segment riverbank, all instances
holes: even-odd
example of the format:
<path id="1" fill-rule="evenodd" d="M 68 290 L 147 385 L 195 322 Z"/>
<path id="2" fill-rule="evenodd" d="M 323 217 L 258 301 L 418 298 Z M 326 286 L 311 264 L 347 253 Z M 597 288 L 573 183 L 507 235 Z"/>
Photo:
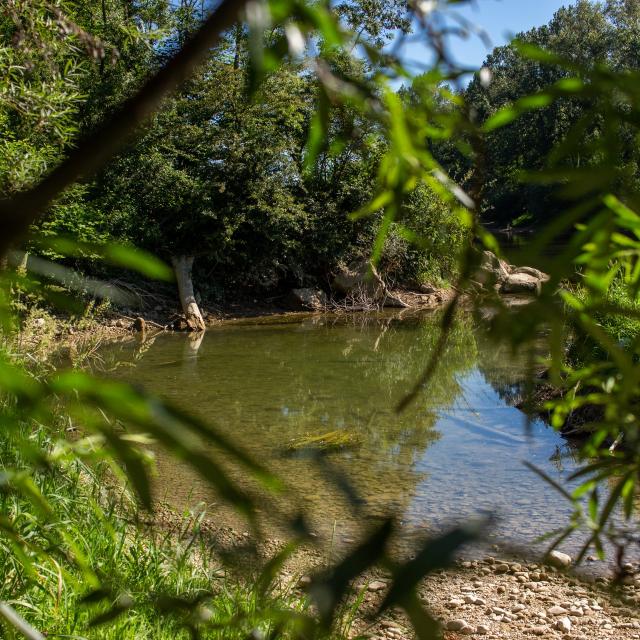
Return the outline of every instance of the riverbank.
<path id="1" fill-rule="evenodd" d="M 158 291 L 141 293 L 142 289 L 136 288 L 139 304 L 136 308 L 114 306 L 109 304 L 99 305 L 89 302 L 83 313 L 76 315 L 56 311 L 40 305 L 33 305 L 22 314 L 20 329 L 17 334 L 17 349 L 29 351 L 35 358 L 46 358 L 61 349 L 65 350 L 72 359 L 81 359 L 94 353 L 105 343 L 137 336 L 145 338 L 166 331 L 184 331 L 187 326 L 182 324 L 182 314 L 176 301 Z M 202 314 L 208 327 L 254 320 L 259 321 L 280 319 L 284 321 L 325 314 L 338 317 L 343 314 L 381 311 L 382 307 L 372 306 L 364 310 L 360 307 L 343 303 L 328 303 L 325 307 L 313 310 L 287 303 L 288 296 L 260 298 L 238 296 L 236 301 L 221 305 L 202 306 Z M 406 307 L 393 309 L 398 313 L 408 313 L 439 309 L 455 295 L 454 289 L 434 289 L 429 293 L 404 288 L 390 290 L 397 299 L 403 301 Z"/>
<path id="2" fill-rule="evenodd" d="M 587 640 L 634 640 L 640 638 L 640 577 L 634 575 L 639 566 L 626 565 L 629 575 L 623 586 L 615 587 L 610 578 L 579 575 L 544 564 L 502 556 L 497 555 L 477 560 L 459 560 L 452 568 L 432 574 L 420 582 L 418 596 L 423 605 L 443 626 L 446 640 L 474 637 L 501 640 L 532 640 L 540 638 Z M 391 576 L 382 570 L 373 570 L 361 577 L 351 588 L 349 603 L 361 602 L 352 613 L 347 636 L 383 640 L 408 640 L 416 637 L 409 621 L 400 609 L 391 609 L 379 618 L 375 615 L 391 584 Z M 274 580 L 274 595 L 295 594 L 302 598 L 313 582 L 313 576 L 350 549 L 352 544 L 343 548 L 327 547 L 303 547 L 289 558 Z M 223 549 L 229 554 L 246 546 L 249 534 L 204 518 L 199 531 L 210 548 Z M 246 577 L 262 563 L 283 549 L 285 543 L 273 537 L 258 543 L 258 556 L 244 564 L 240 576 Z M 178 527 L 177 517 L 170 509 L 160 508 L 156 524 L 172 530 Z M 589 557 L 588 565 L 597 561 Z"/>

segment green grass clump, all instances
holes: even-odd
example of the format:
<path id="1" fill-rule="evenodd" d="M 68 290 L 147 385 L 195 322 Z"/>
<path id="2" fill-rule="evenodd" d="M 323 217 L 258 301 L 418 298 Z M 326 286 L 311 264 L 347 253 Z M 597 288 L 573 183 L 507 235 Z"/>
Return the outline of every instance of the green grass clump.
<path id="1" fill-rule="evenodd" d="M 316 449 L 324 451 L 335 450 L 341 450 L 361 445 L 362 439 L 360 435 L 353 432 L 341 430 L 335 430 L 317 435 L 306 435 L 291 441 L 287 446 L 287 450 L 291 452 L 299 451 L 309 449 Z"/>
<path id="2" fill-rule="evenodd" d="M 19 540 L 0 534 L 0 601 L 8 604 L 33 627 L 48 637 L 98 638 L 123 640 L 192 638 L 196 629 L 203 638 L 247 638 L 252 632 L 268 634 L 277 622 L 276 612 L 300 613 L 307 607 L 304 598 L 285 591 L 278 595 L 254 588 L 250 581 L 241 584 L 224 577 L 199 531 L 197 518 L 171 532 L 161 528 L 136 525 L 136 506 L 125 493 L 105 488 L 104 479 L 109 476 L 92 471 L 76 460 L 57 467 L 44 466 L 32 476 L 34 501 L 25 500 L 24 492 L 12 491 L 12 479 L 6 476 L 1 479 L 0 518 L 7 519 L 20 534 Z M 12 438 L 5 435 L 0 440 L 0 463 L 3 469 L 26 468 L 26 461 Z M 51 452 L 53 443 L 44 427 L 33 426 L 27 436 L 34 449 Z M 12 638 L 15 631 L 0 618 L 0 637 Z M 37 510 L 38 495 L 47 500 L 48 506 Z"/>

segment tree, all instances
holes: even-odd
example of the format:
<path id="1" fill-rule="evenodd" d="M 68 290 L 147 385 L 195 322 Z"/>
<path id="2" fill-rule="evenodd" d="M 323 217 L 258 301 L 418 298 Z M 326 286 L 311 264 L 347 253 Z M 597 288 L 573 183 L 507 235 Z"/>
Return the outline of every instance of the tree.
<path id="1" fill-rule="evenodd" d="M 522 172 L 542 170 L 552 150 L 556 148 L 575 124 L 582 121 L 584 140 L 590 140 L 602 130 L 602 118 L 593 115 L 595 110 L 593 101 L 566 96 L 543 109 L 526 112 L 514 123 L 491 134 L 487 141 L 487 170 L 483 187 L 483 213 L 486 220 L 503 226 L 519 220 L 533 224 L 543 223 L 558 213 L 564 204 L 553 199 L 552 191 L 544 183 L 522 182 Z M 628 51 L 637 49 L 637 18 L 635 22 L 636 32 L 626 24 L 634 24 L 630 10 L 635 3 L 609 2 L 607 10 L 602 4 L 581 0 L 574 5 L 560 9 L 549 24 L 518 35 L 519 42 L 546 49 L 587 69 L 592 68 L 597 61 L 606 61 L 618 69 L 634 68 L 638 63 Z M 562 66 L 523 57 L 514 43 L 494 49 L 485 62 L 485 66 L 491 73 L 491 81 L 487 85 L 478 74 L 470 84 L 465 95 L 479 123 L 483 123 L 499 110 L 523 97 L 540 91 L 560 80 L 571 76 L 571 72 Z M 562 160 L 563 167 L 579 167 L 590 160 L 589 151 Z M 635 152 L 630 139 L 620 153 L 621 162 L 630 163 Z"/>

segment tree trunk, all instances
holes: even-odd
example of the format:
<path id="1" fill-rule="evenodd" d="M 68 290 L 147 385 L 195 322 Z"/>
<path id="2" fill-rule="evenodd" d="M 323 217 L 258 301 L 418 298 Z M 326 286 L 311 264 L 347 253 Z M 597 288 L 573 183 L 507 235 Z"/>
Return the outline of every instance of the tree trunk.
<path id="1" fill-rule="evenodd" d="M 194 258 L 190 256 L 177 256 L 172 259 L 181 304 L 189 330 L 194 331 L 204 331 L 206 328 L 205 323 L 195 298 L 194 290 L 192 280 L 192 269 Z"/>

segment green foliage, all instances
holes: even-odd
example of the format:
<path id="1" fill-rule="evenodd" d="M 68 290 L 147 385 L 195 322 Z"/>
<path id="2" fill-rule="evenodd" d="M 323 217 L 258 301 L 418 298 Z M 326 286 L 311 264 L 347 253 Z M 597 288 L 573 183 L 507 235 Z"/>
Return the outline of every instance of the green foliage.
<path id="1" fill-rule="evenodd" d="M 90 249 L 110 260 L 156 275 L 166 273 L 158 263 L 103 242 L 110 236 L 132 240 L 160 253 L 201 252 L 209 269 L 223 265 L 252 279 L 271 271 L 302 279 L 312 264 L 328 270 L 332 262 L 369 247 L 374 261 L 402 277 L 439 279 L 458 274 L 456 293 L 442 314 L 440 335 L 432 341 L 426 367 L 397 409 L 405 410 L 430 383 L 454 332 L 462 292 L 471 290 L 480 261 L 479 247 L 500 253 L 499 242 L 483 227 L 481 213 L 508 222 L 529 213 L 547 225 L 513 257 L 517 263 L 544 264 L 550 277 L 537 298 L 525 306 L 510 310 L 492 289 L 470 297 L 495 339 L 528 357 L 532 376 L 538 336 L 547 337 L 549 380 L 565 392 L 549 406 L 554 426 L 561 427 L 569 414 L 590 406 L 598 409 L 583 451 L 585 464 L 573 477 L 581 482 L 574 492 L 555 486 L 575 506 L 571 523 L 551 542 L 554 547 L 581 526 L 590 532 L 580 558 L 592 547 L 602 554 L 608 539 L 624 550 L 633 537 L 634 493 L 640 467 L 638 296 L 640 291 L 640 225 L 636 153 L 640 107 L 640 74 L 637 57 L 637 3 L 610 0 L 605 7 L 584 1 L 558 12 L 551 23 L 494 52 L 469 89 L 457 95 L 446 86 L 462 73 L 446 55 L 447 28 L 437 19 L 448 3 L 419 10 L 437 54 L 433 67 L 400 93 L 390 89 L 388 78 L 410 76 L 393 54 L 383 55 L 378 41 L 401 24 L 396 2 L 375 22 L 377 3 L 340 3 L 341 25 L 323 3 L 274 0 L 250 7 L 247 24 L 230 28 L 175 94 L 167 98 L 142 132 L 123 149 L 126 123 L 115 130 L 121 154 L 94 182 L 64 196 L 47 232 L 74 231 L 75 216 L 84 244 L 69 246 L 50 236 L 50 250 L 73 256 Z M 221 435 L 220 431 L 141 391 L 113 381 L 99 381 L 81 371 L 44 371 L 28 366 L 8 338 L 14 319 L 11 304 L 14 287 L 43 292 L 54 278 L 77 291 L 87 283 L 68 279 L 70 270 L 35 259 L 25 265 L 39 276 L 31 279 L 13 264 L 2 272 L 1 309 L 5 329 L 0 371 L 5 445 L 20 453 L 5 461 L 2 525 L 9 590 L 35 593 L 39 561 L 61 567 L 103 596 L 102 621 L 120 624 L 136 611 L 149 610 L 148 583 L 140 575 L 111 592 L 100 563 L 65 526 L 58 497 L 41 479 L 62 479 L 60 465 L 106 458 L 115 476 L 129 483 L 141 506 L 153 506 L 144 443 L 148 434 L 191 467 L 260 532 L 256 499 L 236 478 L 247 475 L 270 492 L 287 492 L 285 483 Z M 28 83 L 10 74 L 2 87 L 1 118 L 9 156 L 25 162 L 5 162 L 4 193 L 28 187 L 73 138 L 66 117 L 76 122 L 78 81 L 71 88 L 47 83 L 69 56 L 68 46 L 100 47 L 78 27 L 60 41 L 47 22 L 48 5 L 38 3 L 30 13 L 31 53 L 44 41 L 55 53 Z M 310 592 L 314 613 L 260 607 L 260 616 L 300 636 L 329 634 L 352 581 L 375 563 L 391 568 L 395 579 L 382 607 L 402 606 L 422 639 L 434 637 L 437 627 L 415 598 L 416 583 L 479 533 L 465 528 L 424 544 L 404 566 L 392 563 L 386 550 L 395 522 L 382 521 L 348 556 L 313 579 Z M 100 64 L 87 75 L 98 87 L 81 120 L 88 130 L 175 52 L 189 50 L 189 36 L 221 28 L 199 16 L 194 3 L 185 1 L 175 10 L 161 2 L 142 3 L 135 17 L 116 0 L 105 4 L 101 29 L 135 62 L 130 73 L 117 62 L 110 73 Z M 46 179 L 2 206 L 9 212 L 24 204 L 27 221 L 83 171 L 77 161 L 96 151 L 79 142 L 71 164 L 61 163 L 60 186 Z M 199 601 L 174 599 L 173 583 L 164 582 L 165 598 L 153 601 L 181 622 L 197 614 Z M 50 115 L 42 123 L 9 99 L 13 85 L 32 107 L 49 98 L 43 87 L 51 87 Z M 61 415 L 83 426 L 83 441 L 63 440 L 56 430 Z M 302 512 L 287 520 L 294 535 L 284 555 L 308 538 Z M 130 38 L 132 24 L 147 25 L 158 40 L 145 50 L 143 38 Z M 7 37 L 19 31 L 12 13 L 3 19 L 4 55 L 24 55 L 8 51 Z M 275 557 L 265 568 L 264 586 L 283 557 Z M 114 536 L 104 552 L 113 561 L 114 547 L 126 538 Z M 570 239 L 550 257 L 547 248 L 567 235 Z M 314 75 L 299 59 L 314 52 Z M 567 341 L 589 348 L 567 354 Z M 198 577 L 186 587 L 190 596 L 200 588 Z M 138 95 L 150 93 L 165 94 L 150 83 Z M 20 224 L 12 225 L 10 240 L 19 240 Z M 188 68 L 195 58 L 170 62 Z M 52 147 L 36 157 L 29 150 Z M 230 6 L 222 1 L 213 18 Z M 99 14 L 76 14 L 79 21 Z M 112 90 L 123 78 L 123 92 Z"/>
<path id="2" fill-rule="evenodd" d="M 269 588 L 280 556 L 265 566 L 258 596 L 244 589 L 230 595 L 212 592 L 205 558 L 201 567 L 168 550 L 174 538 L 157 543 L 123 521 L 130 506 L 113 502 L 118 482 L 126 484 L 140 507 L 153 508 L 147 444 L 150 438 L 186 463 L 245 518 L 257 539 L 261 533 L 256 497 L 239 478 L 247 476 L 264 490 L 259 506 L 278 512 L 269 495 L 288 491 L 285 483 L 227 439 L 215 428 L 140 390 L 114 381 L 98 380 L 81 370 L 33 367 L 13 339 L 15 290 L 53 299 L 52 281 L 69 291 L 66 302 L 81 293 L 114 296 L 118 291 L 46 259 L 98 258 L 154 276 L 166 276 L 166 268 L 146 255 L 107 242 L 111 237 L 132 240 L 167 255 L 198 245 L 213 265 L 225 260 L 237 267 L 251 262 L 294 272 L 304 258 L 303 270 L 321 255 L 336 261 L 377 235 L 377 256 L 382 257 L 389 216 L 347 227 L 346 214 L 365 205 L 376 170 L 380 186 L 388 184 L 377 160 L 395 166 L 407 140 L 399 122 L 374 120 L 358 95 L 343 101 L 338 95 L 343 88 L 356 87 L 398 112 L 401 102 L 374 79 L 380 56 L 374 42 L 399 24 L 395 6 L 377 25 L 373 4 L 343 6 L 351 21 L 365 20 L 359 37 L 368 58 L 366 64 L 349 54 L 346 44 L 353 39 L 321 3 L 273 2 L 273 32 L 262 21 L 249 20 L 252 29 L 232 28 L 192 76 L 163 104 L 142 132 L 96 180 L 63 192 L 73 181 L 70 176 L 86 173 L 79 161 L 89 144 L 76 136 L 76 128 L 90 131 L 138 87 L 143 77 L 189 47 L 189 37 L 212 28 L 187 0 L 177 7 L 161 2 L 130 3 L 113 0 L 82 6 L 13 3 L 19 20 L 35 18 L 27 33 L 86 51 L 97 63 L 87 63 L 66 93 L 56 86 L 50 97 L 50 127 L 32 127 L 31 109 L 23 118 L 14 104 L 3 115 L 13 156 L 26 162 L 12 177 L 9 163 L 3 195 L 23 200 L 24 208 L 5 198 L 1 206 L 14 220 L 35 218 L 36 209 L 58 196 L 48 219 L 34 229 L 29 247 L 42 255 L 7 254 L 10 263 L 0 272 L 0 318 L 3 323 L 0 382 L 3 425 L 2 560 L 6 567 L 0 612 L 7 624 L 35 624 L 48 633 L 86 633 L 87 625 L 105 625 L 107 635 L 176 634 L 176 630 L 228 636 L 230 624 L 245 638 L 249 631 L 306 637 L 330 634 L 337 624 L 352 581 L 373 565 L 392 566 L 386 545 L 396 523 L 390 518 L 351 553 L 314 580 L 309 595 L 314 608 L 271 598 Z M 437 627 L 412 594 L 420 576 L 449 562 L 456 547 L 477 537 L 480 531 L 465 528 L 419 550 L 416 559 L 393 567 L 398 579 L 387 603 L 404 607 L 422 637 L 432 637 Z M 327 95 L 334 104 L 314 161 L 303 162 L 316 95 Z M 321 62 L 327 73 L 312 77 L 287 47 L 296 42 L 292 34 L 320 39 Z M 348 233 L 314 249 L 304 235 L 310 228 L 325 229 L 338 219 Z M 293 535 L 285 553 L 310 540 L 302 512 L 283 516 Z M 422 225 L 422 204 L 435 205 L 426 193 L 406 210 L 407 229 Z M 100 493 L 83 463 L 93 466 L 109 464 L 109 483 Z M 39 72 L 44 81 L 71 69 L 64 47 L 52 68 Z M 77 160 L 73 169 L 65 158 L 43 180 L 31 186 L 65 151 Z M 53 150 L 33 160 L 29 149 L 40 148 L 43 134 Z M 18 221 L 3 240 L 8 246 L 21 240 Z M 122 146 L 126 123 L 113 129 L 119 137 L 110 147 Z M 20 79 L 9 77 L 2 88 L 9 96 Z M 4 43 L 20 27 L 4 27 Z M 28 199 L 47 185 L 45 198 Z M 102 161 L 109 151 L 89 149 Z M 89 95 L 80 106 L 77 87 Z M 78 234 L 79 241 L 66 238 L 68 230 Z M 68 116 L 75 128 L 61 127 Z M 41 82 L 39 100 L 48 98 Z M 407 179 L 404 167 L 397 186 Z M 66 434 L 81 428 L 77 439 Z M 100 37 L 84 32 L 85 24 Z"/>
<path id="3" fill-rule="evenodd" d="M 638 68 L 637 49 L 637 4 L 618 1 L 603 3 L 581 0 L 574 5 L 558 10 L 549 24 L 518 35 L 517 41 L 494 50 L 484 63 L 490 74 L 490 82 L 486 82 L 477 74 L 465 92 L 465 98 L 474 111 L 475 119 L 489 131 L 486 142 L 486 171 L 483 177 L 483 217 L 492 223 L 506 225 L 523 214 L 531 214 L 534 224 L 543 224 L 562 214 L 564 203 L 542 178 L 554 171 L 566 176 L 573 170 L 582 172 L 592 168 L 592 181 L 607 180 L 607 173 L 597 166 L 597 139 L 613 122 L 608 116 L 609 99 L 602 100 L 598 91 L 585 90 L 583 84 L 600 63 L 606 61 L 607 67 L 620 73 Z M 637 147 L 632 130 L 626 122 L 619 122 L 615 155 L 620 188 L 637 191 Z M 467 163 L 459 156 L 446 165 L 460 175 Z M 582 140 L 582 145 L 574 147 L 571 154 L 560 152 L 574 138 Z M 544 49 L 544 54 L 532 54 L 537 49 Z"/>
<path id="4" fill-rule="evenodd" d="M 267 632 L 275 622 L 266 612 L 290 609 L 304 613 L 306 605 L 303 599 L 294 597 L 286 588 L 281 593 L 253 590 L 224 577 L 223 565 L 211 557 L 207 535 L 201 528 L 202 514 L 175 514 L 173 519 L 155 526 L 137 528 L 128 523 L 140 515 L 127 494 L 110 493 L 101 487 L 112 482 L 105 469 L 94 471 L 79 462 L 72 450 L 83 451 L 85 456 L 99 457 L 100 441 L 90 437 L 81 438 L 70 447 L 63 434 L 40 429 L 28 435 L 25 425 L 21 438 L 29 438 L 33 446 L 47 452 L 54 466 L 36 473 L 30 486 L 26 484 L 31 462 L 23 456 L 23 441 L 3 437 L 1 455 L 4 467 L 16 470 L 3 478 L 0 506 L 4 517 L 15 523 L 18 540 L 3 539 L 0 545 L 0 565 L 4 577 L 0 585 L 0 599 L 28 618 L 30 624 L 47 635 L 85 635 L 93 626 L 102 638 L 189 638 L 207 626 L 204 638 L 245 637 L 255 628 Z M 33 499 L 39 501 L 46 512 L 46 521 L 33 517 L 34 504 L 21 496 L 20 489 L 28 489 Z M 16 554 L 19 539 L 30 540 L 22 556 Z M 51 532 L 57 528 L 64 528 L 64 537 L 58 540 Z M 76 564 L 69 559 L 74 556 L 82 561 Z"/>

